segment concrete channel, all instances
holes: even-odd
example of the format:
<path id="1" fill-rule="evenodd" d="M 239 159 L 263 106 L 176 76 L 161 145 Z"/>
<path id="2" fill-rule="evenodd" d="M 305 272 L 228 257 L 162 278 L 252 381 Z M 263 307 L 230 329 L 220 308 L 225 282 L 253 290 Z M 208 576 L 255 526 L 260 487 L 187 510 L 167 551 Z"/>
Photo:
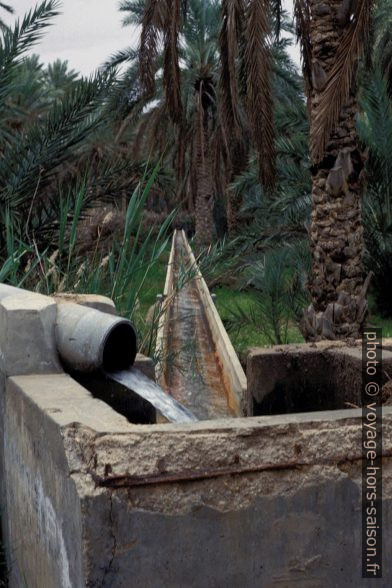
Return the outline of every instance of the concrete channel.
<path id="1" fill-rule="evenodd" d="M 201 420 L 219 418 L 246 416 L 251 415 L 251 400 L 248 394 L 245 374 L 224 327 L 188 242 L 184 231 L 176 231 L 173 236 L 164 294 L 164 307 L 161 318 L 157 340 L 156 355 L 162 359 L 157 368 L 158 381 L 167 392 L 187 407 Z"/>

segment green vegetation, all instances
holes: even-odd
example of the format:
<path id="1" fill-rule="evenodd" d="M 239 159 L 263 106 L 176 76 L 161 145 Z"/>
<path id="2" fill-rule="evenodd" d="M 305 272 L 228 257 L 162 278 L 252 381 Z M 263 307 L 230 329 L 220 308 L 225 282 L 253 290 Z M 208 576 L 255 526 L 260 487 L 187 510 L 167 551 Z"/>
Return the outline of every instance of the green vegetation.
<path id="1" fill-rule="evenodd" d="M 321 144 L 309 141 L 309 115 L 316 116 L 326 152 L 332 114 L 320 89 L 320 95 L 325 104 L 325 121 L 306 110 L 306 93 L 315 81 L 308 72 L 305 13 L 299 31 L 304 51 L 305 76 L 301 76 L 287 54 L 291 41 L 279 34 L 294 32 L 287 13 L 274 10 L 268 15 L 251 3 L 191 0 L 177 5 L 173 14 L 170 2 L 128 1 L 120 3 L 125 25 L 142 24 L 141 50 L 125 49 L 109 59 L 96 75 L 84 80 L 63 61 L 44 66 L 37 55 L 26 56 L 58 14 L 62 4 L 56 0 L 44 0 L 11 29 L 3 27 L 0 55 L 0 180 L 0 280 L 42 292 L 67 291 L 99 292 L 113 297 L 123 313 L 135 320 L 141 340 L 148 338 L 152 327 L 146 316 L 164 284 L 168 240 L 172 226 L 184 227 L 197 243 L 224 237 L 226 253 L 202 255 L 203 271 L 218 263 L 212 282 L 218 294 L 217 305 L 237 349 L 244 351 L 248 345 L 301 341 L 300 331 L 310 336 L 336 336 L 341 326 L 330 323 L 339 315 L 346 326 L 356 324 L 367 309 L 362 295 L 351 295 L 342 281 L 342 271 L 357 277 L 358 219 L 354 221 L 351 243 L 331 258 L 318 247 L 325 237 L 312 228 L 311 189 L 328 176 L 336 158 L 320 167 Z M 376 317 L 381 314 L 386 325 L 392 314 L 390 305 L 391 255 L 391 172 L 392 116 L 390 92 L 390 0 L 379 0 L 374 13 L 362 21 L 354 54 L 348 53 L 350 75 L 357 75 L 359 105 L 356 130 L 352 127 L 350 142 L 357 132 L 363 153 L 367 151 L 365 187 L 362 157 L 350 146 L 351 160 L 364 190 L 365 270 L 374 274 L 370 288 Z M 349 176 L 347 200 L 355 201 L 359 179 Z M 373 28 L 375 42 L 371 56 L 365 28 Z M 228 269 L 237 278 L 228 285 L 217 274 L 227 275 Z M 334 77 L 341 80 L 346 75 L 337 63 Z M 353 22 L 357 20 L 359 7 L 348 8 Z M 319 233 L 311 252 L 308 238 Z M 363 282 L 354 277 L 348 286 L 356 287 Z M 321 256 L 315 267 L 315 247 Z M 304 307 L 311 314 L 303 321 Z"/>
<path id="2" fill-rule="evenodd" d="M 149 272 L 148 278 L 147 278 L 142 291 L 140 294 L 140 301 L 139 312 L 142 317 L 146 317 L 150 309 L 156 302 L 156 297 L 163 292 L 166 277 L 167 265 L 169 257 L 169 251 L 166 247 L 166 250 L 160 257 L 154 267 L 154 271 Z"/>
<path id="3" fill-rule="evenodd" d="M 378 315 L 370 315 L 368 320 L 368 324 L 374 326 L 383 328 L 382 329 L 383 338 L 384 337 L 392 337 L 392 319 L 386 319 Z"/>
<path id="4" fill-rule="evenodd" d="M 294 24 L 279 2 L 228 0 L 123 0 L 120 4 L 125 26 L 137 25 L 141 35 L 139 48 L 118 51 L 91 78 L 83 78 L 60 60 L 46 66 L 32 51 L 51 24 L 60 17 L 61 1 L 43 0 L 9 29 L 1 17 L 13 7 L 0 3 L 0 280 L 43 293 L 66 292 L 100 293 L 114 298 L 120 312 L 135 321 L 142 351 L 152 356 L 157 314 L 149 312 L 164 287 L 171 229 L 182 228 L 193 238 L 202 271 L 217 296 L 216 305 L 240 355 L 252 346 L 359 336 L 371 301 L 370 323 L 382 326 L 385 337 L 392 334 L 392 0 L 341 1 L 316 12 L 310 0 L 295 1 Z M 288 50 L 297 32 L 304 60 L 302 73 L 293 65 Z"/>
<path id="5" fill-rule="evenodd" d="M 233 318 L 239 311 L 246 316 L 250 315 L 253 307 L 257 304 L 257 292 L 250 290 L 244 292 L 231 289 L 224 286 L 220 286 L 214 289 L 216 296 L 215 302 L 222 320 L 229 332 L 230 337 L 234 347 L 239 354 L 241 354 L 251 347 L 271 345 L 271 342 L 264 332 L 253 323 L 249 323 L 242 326 L 232 324 Z M 296 343 L 303 342 L 303 338 L 299 330 L 297 325 L 289 324 L 286 343 Z"/>
<path id="6" fill-rule="evenodd" d="M 252 310 L 257 304 L 258 294 L 255 289 L 239 290 L 235 287 L 221 284 L 212 288 L 211 293 L 216 295 L 215 302 L 216 306 L 236 351 L 241 357 L 251 347 L 271 345 L 271 341 L 259 325 L 251 322 L 239 324 L 234 320 L 238 315 L 251 316 Z M 166 275 L 169 252 L 167 249 L 154 267 L 154 271 L 149 274 L 140 297 L 140 318 L 146 316 L 151 307 L 155 304 L 157 294 L 162 293 Z M 392 337 L 392 318 L 386 319 L 370 311 L 368 322 L 369 325 L 382 327 L 384 337 Z M 304 339 L 297 324 L 289 322 L 286 343 L 303 343 Z"/>

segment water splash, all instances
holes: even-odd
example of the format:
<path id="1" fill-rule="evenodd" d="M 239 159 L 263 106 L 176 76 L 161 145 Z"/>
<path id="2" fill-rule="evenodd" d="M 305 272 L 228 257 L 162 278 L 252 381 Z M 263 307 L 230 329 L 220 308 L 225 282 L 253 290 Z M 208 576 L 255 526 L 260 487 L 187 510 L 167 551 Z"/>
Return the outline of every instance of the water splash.
<path id="1" fill-rule="evenodd" d="M 146 377 L 143 373 L 136 369 L 107 373 L 107 377 L 120 384 L 137 394 L 151 404 L 169 421 L 175 423 L 197 422 L 198 420 L 191 412 L 180 403 L 161 389 L 155 382 Z"/>

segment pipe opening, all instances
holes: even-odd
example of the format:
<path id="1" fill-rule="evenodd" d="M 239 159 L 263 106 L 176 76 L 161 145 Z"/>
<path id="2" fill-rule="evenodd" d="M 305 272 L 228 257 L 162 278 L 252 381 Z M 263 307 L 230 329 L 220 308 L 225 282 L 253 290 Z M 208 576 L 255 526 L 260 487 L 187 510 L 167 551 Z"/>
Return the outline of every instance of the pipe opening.
<path id="1" fill-rule="evenodd" d="M 93 397 L 102 401 L 112 408 L 116 412 L 124 417 L 132 424 L 147 425 L 156 424 L 157 420 L 156 411 L 152 404 L 146 401 L 136 393 L 97 372 L 89 373 L 78 373 L 71 374 L 74 379 L 91 393 Z"/>
<path id="2" fill-rule="evenodd" d="M 103 344 L 102 366 L 105 371 L 110 372 L 125 370 L 131 367 L 135 361 L 137 350 L 137 343 L 135 331 L 129 323 L 119 323 L 112 328 L 108 334 Z"/>

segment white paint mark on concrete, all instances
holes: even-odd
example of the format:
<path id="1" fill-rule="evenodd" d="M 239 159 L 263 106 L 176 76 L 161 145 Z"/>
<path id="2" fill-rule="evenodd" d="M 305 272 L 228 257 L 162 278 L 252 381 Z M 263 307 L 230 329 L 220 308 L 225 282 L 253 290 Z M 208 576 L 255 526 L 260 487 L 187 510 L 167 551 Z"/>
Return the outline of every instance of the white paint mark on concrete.
<path id="1" fill-rule="evenodd" d="M 69 563 L 64 539 L 61 526 L 61 522 L 57 519 L 56 513 L 51 501 L 45 494 L 42 479 L 38 476 L 36 484 L 38 512 L 38 520 L 41 522 L 43 534 L 46 540 L 47 547 L 51 549 L 57 545 L 60 559 L 60 566 L 62 577 L 61 588 L 72 588 L 70 577 Z"/>
<path id="2" fill-rule="evenodd" d="M 27 440 L 23 436 L 17 439 L 6 432 L 4 445 L 6 482 L 6 499 L 8 514 L 9 535 L 12 544 L 21 552 L 19 566 L 23 569 L 23 561 L 31 557 L 31 552 L 26 552 L 26 546 L 36 545 L 37 550 L 33 559 L 28 564 L 30 569 L 36 567 L 37 572 L 42 573 L 44 578 L 55 573 L 59 580 L 59 588 L 72 588 L 70 573 L 70 566 L 62 526 L 62 520 L 58 516 L 50 498 L 47 496 L 40 472 L 35 468 L 30 466 L 29 459 L 23 457 L 19 447 Z M 26 507 L 21 511 L 20 504 Z M 23 528 L 23 536 L 20 535 Z"/>

